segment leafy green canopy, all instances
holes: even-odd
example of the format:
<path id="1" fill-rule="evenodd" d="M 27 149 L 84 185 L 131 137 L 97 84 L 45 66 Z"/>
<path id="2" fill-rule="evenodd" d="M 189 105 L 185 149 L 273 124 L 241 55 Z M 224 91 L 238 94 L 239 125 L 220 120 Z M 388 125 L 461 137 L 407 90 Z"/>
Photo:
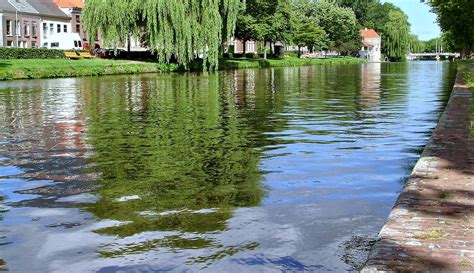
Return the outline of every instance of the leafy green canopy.
<path id="1" fill-rule="evenodd" d="M 366 27 L 375 29 L 382 37 L 382 51 L 391 61 L 398 61 L 403 60 L 408 49 L 410 37 L 410 26 L 407 15 L 399 8 L 390 3 L 378 4 L 380 3 L 374 3 L 369 6 L 365 21 L 361 23 Z"/>
<path id="2" fill-rule="evenodd" d="M 179 62 L 185 66 L 199 54 L 203 55 L 204 63 L 209 63 L 211 70 L 218 66 L 219 49 L 223 41 L 227 41 L 233 33 L 241 0 L 105 0 L 88 0 L 83 12 L 85 29 L 91 39 L 100 33 L 101 39 L 105 46 L 116 47 L 120 44 L 125 42 L 131 37 L 139 38 L 147 44 L 151 50 L 156 52 L 161 62 L 168 62 L 173 54 Z"/>
<path id="3" fill-rule="evenodd" d="M 302 45 L 312 40 L 307 46 L 324 47 L 340 51 L 341 53 L 346 54 L 358 48 L 361 40 L 359 33 L 359 26 L 353 10 L 349 8 L 338 6 L 336 2 L 328 0 L 318 2 L 311 0 L 292 0 L 292 8 L 295 18 L 297 31 L 294 32 L 294 41 L 295 45 Z M 317 29 L 321 29 L 325 32 L 323 34 Z"/>
<path id="4" fill-rule="evenodd" d="M 292 12 L 289 0 L 246 0 L 246 5 L 241 10 L 237 19 L 237 25 L 235 35 L 235 37 L 245 41 L 251 40 L 275 42 L 289 42 L 291 39 L 291 34 L 293 29 Z"/>
<path id="5" fill-rule="evenodd" d="M 474 27 L 473 29 L 474 21 L 474 1 L 470 0 L 433 0 L 428 1 L 434 11 L 438 16 L 438 22 L 445 35 L 445 43 L 447 41 L 451 50 L 463 50 L 465 54 L 468 54 L 474 50 Z"/>
<path id="6" fill-rule="evenodd" d="M 379 0 L 333 0 L 336 4 L 342 7 L 344 7 L 351 8 L 354 12 L 357 18 L 361 22 L 365 20 L 369 9 L 370 5 L 375 4 L 379 4 Z"/>

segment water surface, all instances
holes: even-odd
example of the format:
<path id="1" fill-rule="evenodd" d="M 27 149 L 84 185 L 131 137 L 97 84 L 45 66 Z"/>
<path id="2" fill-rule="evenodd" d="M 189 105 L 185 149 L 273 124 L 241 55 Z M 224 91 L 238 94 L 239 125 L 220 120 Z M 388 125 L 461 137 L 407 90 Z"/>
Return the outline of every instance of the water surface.
<path id="1" fill-rule="evenodd" d="M 432 62 L 326 66 L 229 71 L 213 74 L 169 74 L 0 82 L 0 222 L 0 266 L 15 272 L 139 272 L 157 271 L 190 272 L 200 270 L 211 272 L 340 271 L 357 269 L 364 260 L 368 243 L 380 230 L 398 194 L 434 128 L 451 90 L 454 72 L 449 63 Z"/>

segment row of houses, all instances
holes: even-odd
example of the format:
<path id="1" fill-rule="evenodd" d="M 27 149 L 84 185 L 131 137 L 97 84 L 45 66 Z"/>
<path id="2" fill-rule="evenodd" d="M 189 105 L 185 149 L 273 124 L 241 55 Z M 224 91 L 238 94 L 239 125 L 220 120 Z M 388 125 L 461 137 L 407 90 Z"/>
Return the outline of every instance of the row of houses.
<path id="1" fill-rule="evenodd" d="M 372 62 L 376 62 L 381 61 L 382 54 L 381 53 L 382 43 L 382 39 L 380 35 L 373 29 L 364 28 L 360 30 L 360 34 L 362 38 L 361 44 L 361 48 L 358 52 L 359 57 L 365 59 Z M 254 41 L 249 41 L 245 43 L 237 39 L 232 39 L 230 43 L 234 49 L 234 53 L 254 53 L 258 52 L 258 43 Z M 298 48 L 291 46 L 286 46 L 285 49 L 287 51 L 294 51 L 298 50 Z M 309 51 L 307 47 L 300 48 L 305 54 Z M 332 55 L 337 53 L 335 52 L 329 52 Z"/>
<path id="2" fill-rule="evenodd" d="M 61 33 L 77 33 L 83 42 L 87 41 L 83 30 L 81 12 L 84 5 L 84 0 L 0 0 L 0 47 L 10 47 L 31 48 L 48 47 L 52 36 Z"/>
<path id="3" fill-rule="evenodd" d="M 62 33 L 77 33 L 82 42 L 74 47 L 88 47 L 86 34 L 84 32 L 81 12 L 84 7 L 85 0 L 0 0 L 0 47 L 38 48 L 39 47 L 50 48 L 52 44 L 51 38 Z M 379 61 L 381 57 L 381 37 L 372 29 L 364 29 L 360 31 L 363 38 L 363 45 L 359 53 L 362 58 L 366 58 L 372 61 Z M 249 41 L 245 43 L 233 38 L 230 42 L 234 47 L 234 53 L 240 53 L 245 52 L 250 53 L 254 53 L 258 51 L 258 43 L 254 41 Z M 137 50 L 144 50 L 137 41 L 131 41 L 131 48 Z M 290 46 L 287 50 L 293 50 Z"/>

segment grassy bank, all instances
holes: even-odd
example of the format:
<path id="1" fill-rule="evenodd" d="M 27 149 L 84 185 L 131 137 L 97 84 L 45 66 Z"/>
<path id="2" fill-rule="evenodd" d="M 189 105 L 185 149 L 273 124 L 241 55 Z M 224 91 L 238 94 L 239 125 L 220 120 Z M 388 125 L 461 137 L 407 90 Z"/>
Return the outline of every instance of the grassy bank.
<path id="1" fill-rule="evenodd" d="M 0 80 L 27 79 L 50 78 L 87 76 L 96 76 L 120 74 L 130 74 L 177 71 L 179 66 L 172 64 L 159 64 L 155 62 L 142 62 L 122 60 L 88 59 L 75 60 L 63 59 L 12 59 L 10 60 L 0 60 Z M 270 59 L 266 60 L 242 59 L 228 59 L 220 61 L 220 70 L 231 69 L 256 68 L 296 66 L 302 66 L 332 64 L 346 64 L 363 63 L 359 59 L 348 57 L 325 59 L 302 59 L 291 57 L 283 59 Z M 203 70 L 196 65 L 195 70 Z"/>
<path id="2" fill-rule="evenodd" d="M 474 60 L 470 60 L 466 61 L 462 61 L 458 62 L 459 68 L 464 71 L 464 78 L 466 83 L 469 88 L 474 89 Z"/>
<path id="3" fill-rule="evenodd" d="M 255 60 L 251 59 L 227 59 L 221 62 L 220 67 L 222 69 L 232 69 L 255 68 L 278 67 L 310 66 L 313 65 L 338 64 L 357 64 L 365 62 L 360 59 L 352 57 L 345 57 L 322 59 L 302 59 L 294 57 L 287 57 L 283 59 L 270 59 L 266 60 L 260 59 Z"/>
<path id="4" fill-rule="evenodd" d="M 121 74 L 129 74 L 174 71 L 177 65 L 166 65 L 150 62 L 134 62 L 122 60 L 116 60 L 94 59 L 87 60 L 51 59 L 22 59 L 18 60 L 0 60 L 0 80 L 25 79 L 50 78 L 88 76 L 95 76 Z"/>

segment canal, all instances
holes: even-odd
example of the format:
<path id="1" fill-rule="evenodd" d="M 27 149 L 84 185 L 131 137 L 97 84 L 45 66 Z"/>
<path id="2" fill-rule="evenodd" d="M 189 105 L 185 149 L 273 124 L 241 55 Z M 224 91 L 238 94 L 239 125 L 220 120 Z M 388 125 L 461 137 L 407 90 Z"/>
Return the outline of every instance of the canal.
<path id="1" fill-rule="evenodd" d="M 196 272 L 257 272 L 304 271 L 317 272 L 357 270 L 364 261 L 371 243 L 383 225 L 407 177 L 420 155 L 449 97 L 455 74 L 454 66 L 444 62 L 410 62 L 399 64 L 379 64 L 324 66 L 227 71 L 211 74 L 159 74 L 2 82 L 0 88 L 0 267 L 15 272 Z"/>

